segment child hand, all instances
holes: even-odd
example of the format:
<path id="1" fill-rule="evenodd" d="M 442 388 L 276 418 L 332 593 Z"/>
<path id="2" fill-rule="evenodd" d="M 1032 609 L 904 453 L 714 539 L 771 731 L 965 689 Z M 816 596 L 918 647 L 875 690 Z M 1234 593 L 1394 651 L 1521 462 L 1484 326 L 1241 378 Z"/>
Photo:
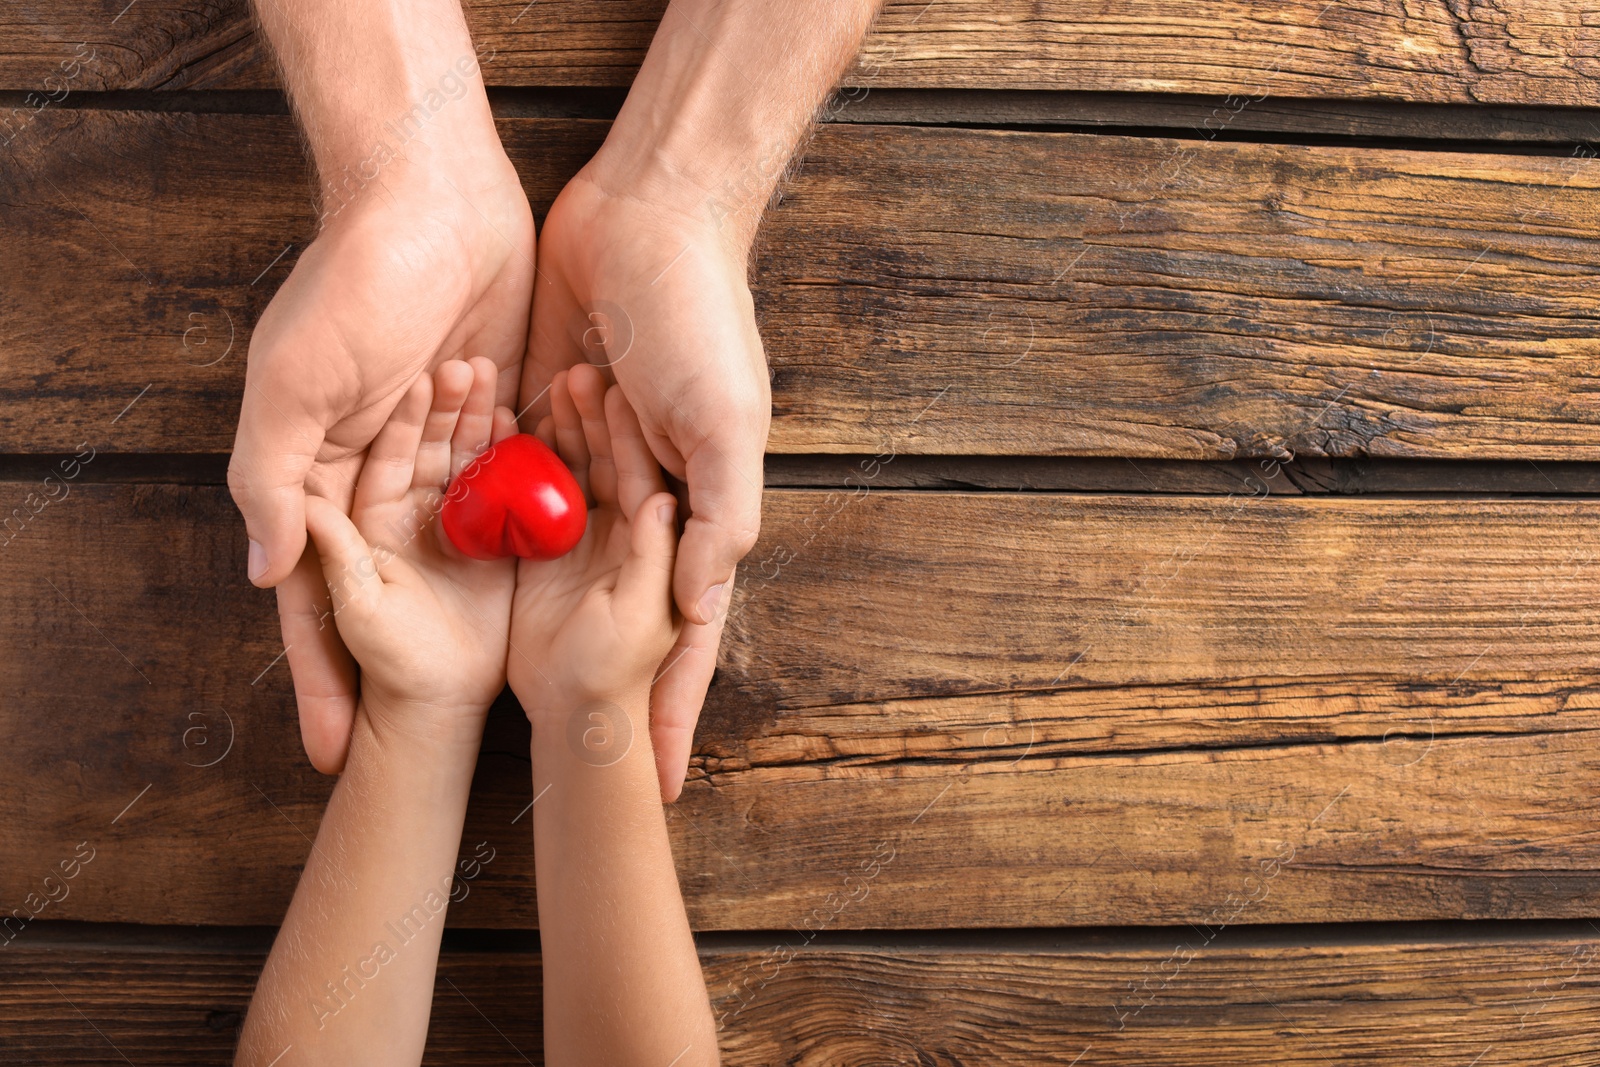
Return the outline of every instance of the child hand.
<path id="1" fill-rule="evenodd" d="M 676 546 L 675 500 L 669 492 L 634 411 L 616 385 L 608 389 L 599 371 L 585 363 L 557 375 L 551 385 L 552 414 L 540 427 L 539 435 L 571 468 L 591 505 L 585 536 L 569 554 L 551 561 L 519 560 L 507 663 L 509 683 L 531 720 L 542 714 L 564 714 L 597 700 L 646 706 L 652 679 L 675 641 L 680 623 L 674 616 L 671 587 Z"/>
<path id="2" fill-rule="evenodd" d="M 516 432 L 511 410 L 494 406 L 496 366 L 482 356 L 469 362 L 450 361 L 417 380 L 373 442 L 361 470 L 350 517 L 324 498 L 307 497 L 307 526 L 322 562 L 340 635 L 361 667 L 362 703 L 377 727 L 480 731 L 487 708 L 504 686 L 508 625 L 515 572 L 512 560 L 486 562 L 470 559 L 450 544 L 438 521 L 447 483 L 492 443 Z M 393 718 L 399 708 L 424 709 L 421 717 Z"/>

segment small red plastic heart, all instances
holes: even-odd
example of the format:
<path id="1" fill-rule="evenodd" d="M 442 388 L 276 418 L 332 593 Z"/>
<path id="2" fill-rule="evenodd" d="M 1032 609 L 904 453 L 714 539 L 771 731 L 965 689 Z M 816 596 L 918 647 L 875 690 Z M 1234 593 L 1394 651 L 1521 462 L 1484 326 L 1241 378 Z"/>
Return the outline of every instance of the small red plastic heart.
<path id="1" fill-rule="evenodd" d="M 516 434 L 495 444 L 461 472 L 449 487 L 441 514 L 442 525 L 451 542 L 464 554 L 487 561 L 514 556 L 548 561 L 566 554 L 583 538 L 588 512 L 584 496 L 573 475 L 557 455 L 533 435 Z"/>

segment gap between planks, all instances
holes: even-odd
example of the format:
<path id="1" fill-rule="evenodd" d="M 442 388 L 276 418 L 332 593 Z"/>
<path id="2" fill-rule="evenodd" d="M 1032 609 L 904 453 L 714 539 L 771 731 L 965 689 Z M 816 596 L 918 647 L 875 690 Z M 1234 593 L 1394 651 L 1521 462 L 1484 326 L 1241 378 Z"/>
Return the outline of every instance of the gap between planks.
<path id="1" fill-rule="evenodd" d="M 1600 109 L 1270 98 L 1235 111 L 1225 97 L 1198 94 L 976 89 L 859 89 L 842 91 L 823 111 L 822 121 L 843 124 L 920 125 L 1139 135 L 1263 143 L 1349 144 L 1512 154 L 1566 154 L 1572 146 L 1600 140 Z M 66 110 L 85 110 L 290 115 L 288 100 L 280 90 L 120 90 L 75 92 L 54 107 Z M 490 87 L 489 99 L 498 118 L 613 119 L 622 107 L 626 89 L 555 87 Z M 26 90 L 0 90 L 0 109 L 29 107 Z"/>
<path id="2" fill-rule="evenodd" d="M 1112 458 L 904 455 L 889 459 L 857 454 L 786 454 L 765 457 L 765 488 L 859 490 L 864 484 L 876 489 L 988 492 L 1030 492 L 1207 495 L 1251 494 L 1260 496 L 1345 495 L 1440 497 L 1547 497 L 1600 495 L 1600 462 L 1492 461 L 1308 458 L 1279 463 L 1268 460 L 1211 461 Z M 229 456 L 222 454 L 102 454 L 81 468 L 78 483 L 225 485 Z M 69 454 L 0 454 L 0 483 L 38 481 L 57 472 Z"/>
<path id="3" fill-rule="evenodd" d="M 1239 924 L 1229 928 L 1229 943 L 1236 949 L 1328 948 L 1401 943 L 1437 947 L 1506 943 L 1522 944 L 1600 938 L 1600 922 L 1583 919 L 1537 919 Z M 815 930 L 798 951 L 973 952 L 1072 954 L 1076 952 L 1137 951 L 1169 947 L 1172 938 L 1191 931 L 1189 926 L 1122 926 L 951 929 Z M 278 930 L 270 926 L 208 926 L 36 920 L 26 930 L 26 945 L 34 949 L 163 952 L 267 953 Z M 445 928 L 441 953 L 490 955 L 540 952 L 538 929 Z M 695 943 L 703 954 L 760 951 L 793 936 L 793 930 L 695 931 Z"/>

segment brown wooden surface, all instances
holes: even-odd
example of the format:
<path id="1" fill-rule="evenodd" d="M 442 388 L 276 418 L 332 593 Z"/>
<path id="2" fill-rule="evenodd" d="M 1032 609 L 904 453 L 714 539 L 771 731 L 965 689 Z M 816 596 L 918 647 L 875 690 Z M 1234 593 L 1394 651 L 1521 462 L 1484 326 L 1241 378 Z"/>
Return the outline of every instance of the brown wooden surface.
<path id="1" fill-rule="evenodd" d="M 1216 458 L 1296 454 L 1575 460 L 1600 458 L 1595 218 L 1600 216 L 1600 167 L 1587 159 L 1244 144 L 1066 134 L 833 126 L 818 134 L 800 176 L 766 224 L 755 269 L 760 317 L 774 376 L 773 451 Z M 0 276 L 8 296 L 0 343 L 9 372 L 0 386 L 0 452 L 71 451 L 88 438 L 113 451 L 225 452 L 231 445 L 249 328 L 312 231 L 309 188 L 296 136 L 287 117 L 61 112 L 44 114 L 17 141 L 0 177 L 8 224 L 0 241 Z M 539 210 L 603 137 L 604 123 L 505 119 L 501 128 Z"/>
<path id="2" fill-rule="evenodd" d="M 1523 0 L 1515 5 L 1436 0 L 1358 4 L 1332 0 L 1207 0 L 1175 10 L 1161 0 L 1085 5 L 1063 0 L 890 0 L 848 80 L 867 86 L 1073 89 L 1444 101 L 1596 105 L 1600 32 L 1581 0 Z M 270 62 L 253 34 L 244 0 L 115 0 L 23 0 L 8 7 L 0 24 L 0 86 L 34 90 L 81 41 L 93 46 L 98 62 L 73 85 L 79 88 L 257 88 L 275 83 Z M 484 68 L 492 85 L 627 85 L 638 67 L 665 5 L 659 0 L 470 0 L 467 13 L 476 44 L 494 58 Z"/>
<path id="3" fill-rule="evenodd" d="M 1135 1064 L 1234 1067 L 1353 1062 L 1401 1065 L 1488 1062 L 1594 1064 L 1593 1018 L 1600 1009 L 1600 937 L 1584 923 L 1559 927 L 1446 933 L 1404 930 L 1341 936 L 1220 930 L 1207 942 L 1194 930 L 1099 936 L 1032 936 L 1028 940 L 968 938 L 961 944 L 807 944 L 794 932 L 739 946 L 702 947 L 701 960 L 723 1027 L 720 1044 L 727 1067 L 784 1063 L 834 1066 L 894 1063 L 1065 1065 Z M 263 955 L 262 950 L 52 943 L 48 935 L 0 950 L 0 975 L 8 1008 L 0 1018 L 0 1063 L 105 1064 L 123 1063 L 216 1064 L 229 1057 Z M 442 957 L 425 1063 L 520 1064 L 541 1062 L 538 953 L 447 950 Z"/>
<path id="4" fill-rule="evenodd" d="M 1600 852 L 1585 799 L 1600 774 L 1600 694 L 1596 502 L 1191 497 L 772 490 L 761 543 L 742 572 L 689 786 L 669 818 L 692 920 L 699 929 L 787 929 L 855 889 L 849 878 L 889 855 L 869 894 L 828 918 L 834 928 L 1204 923 L 1250 897 L 1243 921 L 1570 917 L 1591 914 L 1600 884 Z M 0 720 L 0 899 L 19 901 L 83 840 L 98 852 L 48 918 L 177 923 L 276 923 L 330 787 L 301 756 L 270 598 L 242 580 L 243 531 L 221 487 L 80 483 L 2 548 L 0 686 L 17 712 Z M 510 704 L 494 717 L 479 771 L 466 843 L 488 842 L 498 856 L 452 921 L 474 927 L 534 925 L 526 723 Z M 4 483 L 5 498 L 23 504 L 32 484 Z"/>
<path id="5" fill-rule="evenodd" d="M 667 820 L 729 1064 L 1573 1064 L 1600 1067 L 1600 843 L 1591 809 L 1600 770 L 1600 533 L 1600 296 L 1596 296 L 1600 25 L 1578 0 L 1233 3 L 890 0 L 837 107 L 763 229 L 752 274 L 776 402 L 762 542 L 743 566 L 687 786 Z M 37 911 L 37 922 L 0 928 L 0 1063 L 223 1063 L 332 784 L 304 763 L 271 599 L 243 581 L 243 530 L 222 485 L 251 325 L 313 234 L 312 183 L 244 0 L 21 0 L 0 22 L 0 600 L 0 914 Z M 450 916 L 428 1062 L 539 1063 L 539 979 L 525 719 L 508 698 L 491 714 L 462 852 L 493 855 Z M 538 213 L 597 146 L 659 20 L 665 0 L 467 0 L 503 136 Z M 63 102 L 31 114 L 63 59 L 94 50 Z M 64 454 L 96 454 L 62 483 Z"/>

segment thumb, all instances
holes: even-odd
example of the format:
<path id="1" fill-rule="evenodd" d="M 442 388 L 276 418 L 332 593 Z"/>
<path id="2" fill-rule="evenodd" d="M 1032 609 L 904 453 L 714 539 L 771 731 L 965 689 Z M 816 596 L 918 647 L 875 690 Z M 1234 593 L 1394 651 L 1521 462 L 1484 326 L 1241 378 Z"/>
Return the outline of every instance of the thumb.
<path id="1" fill-rule="evenodd" d="M 672 626 L 672 607 L 671 590 L 677 544 L 675 525 L 676 500 L 670 493 L 655 493 L 640 505 L 633 516 L 630 550 L 620 569 L 613 597 L 614 611 L 623 618 L 659 623 L 664 629 Z"/>
<path id="2" fill-rule="evenodd" d="M 288 577 L 304 552 L 306 531 L 304 483 L 327 432 L 320 422 L 294 402 L 289 390 L 272 390 L 281 396 L 276 400 L 259 383 L 247 381 L 234 448 L 228 471 L 228 484 L 234 500 L 244 518 L 250 542 L 247 563 L 248 579 L 260 587 L 273 587 Z"/>
<path id="3" fill-rule="evenodd" d="M 383 585 L 371 550 L 351 520 L 337 505 L 322 497 L 309 495 L 304 498 L 307 527 L 320 559 L 324 578 L 327 583 L 335 616 L 348 612 L 354 617 L 369 616 L 375 607 Z"/>
<path id="4" fill-rule="evenodd" d="M 724 583 L 757 541 L 761 522 L 762 446 L 756 442 L 749 462 L 741 464 L 714 447 L 697 450 L 688 463 L 687 476 L 691 514 L 687 521 L 679 551 L 674 587 L 677 603 L 687 619 L 701 624 L 714 622 L 727 600 Z"/>

